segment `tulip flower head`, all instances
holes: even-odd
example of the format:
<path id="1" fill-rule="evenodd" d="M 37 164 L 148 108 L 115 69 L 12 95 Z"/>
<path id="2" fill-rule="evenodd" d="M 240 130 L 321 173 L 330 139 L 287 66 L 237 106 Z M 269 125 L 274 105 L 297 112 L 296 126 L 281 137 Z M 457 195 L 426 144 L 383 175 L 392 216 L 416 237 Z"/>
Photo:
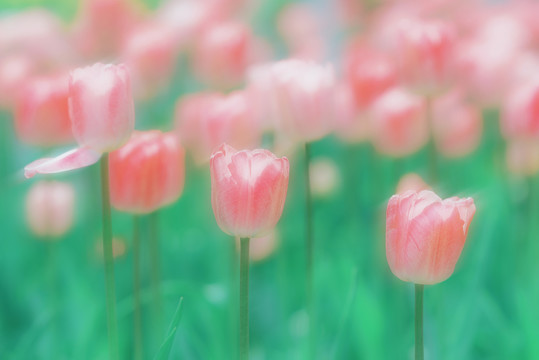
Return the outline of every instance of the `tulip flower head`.
<path id="1" fill-rule="evenodd" d="M 184 167 L 184 151 L 174 133 L 162 133 L 158 131 L 146 131 L 144 132 L 135 132 L 127 144 L 110 154 L 109 168 L 111 203 L 115 208 L 132 213 L 148 213 L 156 210 L 177 200 L 183 189 L 185 172 Z"/>
<path id="2" fill-rule="evenodd" d="M 69 97 L 68 101 L 72 132 L 80 147 L 63 154 L 55 158 L 47 158 L 38 160 L 25 167 L 25 177 L 31 177 L 38 173 L 56 173 L 88 166 L 97 162 L 103 153 L 112 151 L 122 146 L 129 138 L 134 127 L 134 106 L 130 84 L 129 74 L 125 65 L 106 65 L 98 63 L 92 66 L 74 70 L 70 75 L 69 86 Z"/>
<path id="3" fill-rule="evenodd" d="M 73 223 L 74 203 L 75 193 L 73 187 L 69 184 L 56 181 L 41 181 L 34 184 L 28 193 L 26 199 L 26 214 L 28 224 L 35 235 L 48 239 L 57 238 L 63 235 L 69 230 Z"/>
<path id="4" fill-rule="evenodd" d="M 386 255 L 389 266 L 394 275 L 402 280 L 425 285 L 434 284 L 444 281 L 453 273 L 455 265 L 462 251 L 467 235 L 469 226 L 475 213 L 475 206 L 472 198 L 461 199 L 454 197 L 442 200 L 432 191 L 425 190 L 420 192 L 408 191 L 402 194 L 392 196 L 388 203 L 386 219 Z"/>
<path id="5" fill-rule="evenodd" d="M 212 190 L 212 207 L 219 227 L 227 234 L 244 238 L 260 237 L 268 233 L 274 228 L 282 213 L 287 191 L 289 175 L 289 163 L 286 157 L 278 158 L 269 151 L 260 149 L 250 151 L 246 150 L 238 151 L 228 145 L 224 144 L 212 154 L 210 163 Z"/>

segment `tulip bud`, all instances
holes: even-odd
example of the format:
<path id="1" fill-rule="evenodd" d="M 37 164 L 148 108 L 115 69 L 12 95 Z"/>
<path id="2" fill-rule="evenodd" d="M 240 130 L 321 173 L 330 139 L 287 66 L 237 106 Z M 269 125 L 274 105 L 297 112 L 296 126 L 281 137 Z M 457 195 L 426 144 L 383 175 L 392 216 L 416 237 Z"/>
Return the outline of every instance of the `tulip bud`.
<path id="1" fill-rule="evenodd" d="M 278 120 L 283 131 L 292 138 L 298 141 L 305 142 L 316 140 L 322 138 L 330 132 L 331 128 L 330 124 L 333 117 L 333 94 L 335 86 L 334 71 L 330 65 L 323 66 L 313 62 L 292 59 L 279 62 L 272 66 L 272 82 L 273 94 L 275 98 L 276 112 L 275 116 Z"/>
<path id="2" fill-rule="evenodd" d="M 260 126 L 255 118 L 247 92 L 239 91 L 226 96 L 215 93 L 204 93 L 187 96 L 179 100 L 176 109 L 176 122 L 180 138 L 187 149 L 192 152 L 196 162 L 200 164 L 208 162 L 213 151 L 225 142 L 235 147 L 248 148 L 256 146 L 260 143 Z"/>
<path id="3" fill-rule="evenodd" d="M 23 86 L 23 87 L 16 103 L 15 118 L 15 126 L 16 132 L 20 140 L 31 145 L 44 146 L 62 145 L 74 141 L 68 109 L 68 83 L 66 78 L 62 76 L 46 78 L 36 79 Z"/>
<path id="4" fill-rule="evenodd" d="M 111 203 L 117 209 L 133 213 L 149 213 L 159 208 L 172 203 L 178 199 L 183 189 L 185 172 L 184 163 L 184 151 L 175 135 L 171 133 L 162 133 L 158 131 L 147 131 L 143 132 L 135 132 L 128 143 L 121 148 L 111 153 L 109 160 L 110 187 Z"/>
<path id="5" fill-rule="evenodd" d="M 423 190 L 431 190 L 430 186 L 417 174 L 413 173 L 409 173 L 403 176 L 402 176 L 397 185 L 396 194 L 402 194 L 409 191 L 419 192 Z"/>
<path id="6" fill-rule="evenodd" d="M 265 235 L 274 228 L 282 213 L 286 197 L 289 175 L 289 163 L 286 157 L 278 158 L 269 151 L 260 149 L 250 151 L 246 150 L 238 151 L 224 143 L 219 149 L 212 154 L 210 163 L 212 190 L 212 207 L 219 227 L 227 234 L 240 237 L 259 237 Z"/>
<path id="7" fill-rule="evenodd" d="M 56 181 L 41 181 L 34 184 L 29 191 L 26 198 L 26 215 L 28 224 L 35 235 L 48 239 L 57 238 L 63 235 L 69 230 L 73 223 L 74 201 L 75 195 L 73 187 L 69 184 Z"/>
<path id="8" fill-rule="evenodd" d="M 379 152 L 393 156 L 406 156 L 413 153 L 418 150 L 427 143 L 429 137 L 428 130 L 425 105 L 422 99 L 400 88 L 396 88 L 386 92 L 373 104 L 372 113 L 372 122 L 371 126 L 373 143 Z"/>
<path id="9" fill-rule="evenodd" d="M 452 274 L 465 242 L 469 226 L 475 213 L 475 206 L 472 198 L 461 199 L 454 197 L 443 200 L 438 197 L 434 192 L 425 190 L 420 192 L 409 191 L 399 195 L 392 196 L 388 204 L 386 222 L 386 255 L 389 266 L 394 275 L 402 280 L 425 285 L 434 284 L 444 281 Z"/>

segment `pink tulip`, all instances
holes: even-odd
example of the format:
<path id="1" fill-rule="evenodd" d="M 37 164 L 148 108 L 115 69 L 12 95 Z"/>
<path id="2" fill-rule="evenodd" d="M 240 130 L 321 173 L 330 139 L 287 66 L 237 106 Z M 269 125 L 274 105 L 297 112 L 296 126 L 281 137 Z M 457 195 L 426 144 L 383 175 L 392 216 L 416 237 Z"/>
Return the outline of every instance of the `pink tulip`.
<path id="1" fill-rule="evenodd" d="M 15 130 L 20 140 L 31 145 L 42 146 L 51 146 L 64 144 L 74 142 L 68 108 L 68 84 L 67 80 L 64 76 L 33 79 L 23 85 L 21 92 L 18 97 L 15 108 Z"/>
<path id="2" fill-rule="evenodd" d="M 501 131 L 503 136 L 508 139 L 539 139 L 539 76 L 529 80 L 512 89 L 504 103 L 501 116 Z"/>
<path id="3" fill-rule="evenodd" d="M 425 285 L 434 284 L 444 281 L 452 274 L 465 242 L 469 225 L 475 213 L 475 206 L 472 198 L 461 199 L 454 197 L 442 200 L 433 192 L 428 190 L 419 192 L 408 191 L 400 195 L 395 195 L 390 198 L 387 209 L 386 230 L 386 254 L 388 263 L 393 274 L 402 280 Z"/>
<path id="4" fill-rule="evenodd" d="M 276 112 L 275 116 L 285 134 L 297 141 L 308 142 L 322 138 L 330 132 L 333 115 L 333 96 L 335 85 L 334 71 L 331 65 L 321 65 L 311 62 L 293 59 L 278 62 L 272 66 L 271 70 L 273 94 L 276 106 Z"/>
<path id="5" fill-rule="evenodd" d="M 76 69 L 70 74 L 69 87 L 69 109 L 72 131 L 80 147 L 63 154 L 55 158 L 47 158 L 38 160 L 25 167 L 25 176 L 29 178 L 38 173 L 56 173 L 76 169 L 94 164 L 98 161 L 103 153 L 112 151 L 122 146 L 129 138 L 134 127 L 134 104 L 132 98 L 128 71 L 124 65 L 104 65 L 99 63 L 89 67 Z"/>
<path id="6" fill-rule="evenodd" d="M 197 163 L 201 164 L 209 161 L 212 152 L 225 142 L 237 147 L 248 148 L 257 146 L 260 141 L 260 134 L 259 125 L 254 116 L 252 107 L 247 92 L 239 91 L 226 96 L 215 93 L 203 93 L 187 96 L 179 100 L 176 107 L 176 121 L 178 132 L 183 144 L 193 155 Z"/>
<path id="7" fill-rule="evenodd" d="M 13 109 L 21 91 L 21 84 L 25 83 L 36 71 L 36 66 L 33 60 L 29 57 L 25 55 L 11 55 L 0 59 L 0 109 Z"/>
<path id="8" fill-rule="evenodd" d="M 429 135 L 428 130 L 425 104 L 422 98 L 416 96 L 408 92 L 401 88 L 395 88 L 384 93 L 373 105 L 371 113 L 371 120 L 372 140 L 374 145 L 381 153 L 393 156 L 407 156 L 417 151 L 428 142 Z"/>
<path id="9" fill-rule="evenodd" d="M 122 57 L 129 69 L 132 76 L 133 82 L 136 95 L 144 99 L 149 98 L 166 86 L 171 80 L 174 70 L 178 50 L 171 31 L 163 26 L 155 24 L 147 24 L 137 28 L 129 34 L 123 46 Z"/>
<path id="10" fill-rule="evenodd" d="M 129 142 L 121 148 L 110 154 L 109 167 L 111 204 L 117 209 L 132 213 L 149 213 L 174 202 L 179 198 L 183 188 L 185 172 L 184 165 L 184 151 L 175 135 L 171 133 L 162 133 L 158 131 L 147 131 L 143 132 L 134 132 Z"/>
<path id="11" fill-rule="evenodd" d="M 69 230 L 73 223 L 74 203 L 75 193 L 73 187 L 69 184 L 56 181 L 41 181 L 34 184 L 29 191 L 26 198 L 26 215 L 28 224 L 35 235 L 48 239 L 57 238 L 65 234 Z"/>
<path id="12" fill-rule="evenodd" d="M 255 45 L 253 36 L 248 27 L 241 23 L 224 23 L 213 26 L 204 33 L 195 50 L 194 59 L 194 66 L 199 77 L 205 82 L 214 87 L 222 89 L 228 89 L 237 86 L 244 80 L 247 67 L 255 60 Z"/>
<path id="13" fill-rule="evenodd" d="M 323 59 L 326 51 L 326 47 L 324 41 L 323 25 L 321 19 L 312 7 L 298 3 L 295 3 L 287 5 L 280 14 L 278 20 L 278 29 L 284 40 L 292 56 L 296 58 L 300 58 L 308 60 L 318 60 Z"/>
<path id="14" fill-rule="evenodd" d="M 359 109 L 352 90 L 350 86 L 345 83 L 341 83 L 336 87 L 334 95 L 334 130 L 341 140 L 350 143 L 355 143 L 367 140 L 370 136 L 369 118 L 366 111 Z"/>
<path id="15" fill-rule="evenodd" d="M 418 174 L 414 173 L 409 173 L 403 176 L 402 176 L 397 185 L 396 194 L 403 194 L 408 191 L 419 192 L 423 190 L 431 190 L 430 186 L 427 184 L 425 182 Z"/>
<path id="16" fill-rule="evenodd" d="M 443 154 L 448 157 L 462 157 L 474 151 L 478 146 L 481 139 L 482 129 L 482 121 L 481 112 L 470 104 L 466 104 L 461 93 L 456 91 L 444 95 L 440 98 L 435 100 L 432 107 L 431 120 L 432 131 L 437 149 Z"/>
<path id="17" fill-rule="evenodd" d="M 238 151 L 225 144 L 212 154 L 210 164 L 212 188 L 212 207 L 219 227 L 227 234 L 240 237 L 257 237 L 265 235 L 274 228 L 282 213 L 287 191 L 289 175 L 289 163 L 286 157 L 278 158 L 269 151 L 259 149 L 251 151 L 246 150 Z"/>

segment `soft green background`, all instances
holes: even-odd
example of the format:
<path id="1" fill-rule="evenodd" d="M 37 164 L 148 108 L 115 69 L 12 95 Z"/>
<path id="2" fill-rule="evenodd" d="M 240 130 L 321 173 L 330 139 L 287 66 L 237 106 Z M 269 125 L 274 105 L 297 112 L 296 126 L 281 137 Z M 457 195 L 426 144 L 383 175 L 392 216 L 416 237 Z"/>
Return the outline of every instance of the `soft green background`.
<path id="1" fill-rule="evenodd" d="M 474 196 L 477 208 L 466 245 L 452 277 L 443 283 L 425 288 L 425 339 L 427 359 L 539 359 L 539 299 L 537 225 L 539 188 L 536 179 L 515 178 L 505 172 L 495 113 L 486 113 L 484 138 L 478 150 L 463 160 L 438 159 L 440 183 L 434 188 L 441 196 Z M 413 351 L 413 286 L 394 277 L 387 266 L 384 247 L 385 207 L 400 175 L 413 170 L 428 178 L 428 150 L 398 161 L 377 155 L 369 145 L 347 146 L 332 136 L 313 145 L 314 157 L 329 157 L 338 165 L 340 181 L 332 195 L 315 198 L 315 321 L 318 359 L 410 359 Z M 53 178 L 73 183 L 77 190 L 77 207 L 74 228 L 58 243 L 50 244 L 34 238 L 25 224 L 24 209 L 25 194 L 34 180 L 23 180 L 21 168 L 45 153 L 16 141 L 9 113 L 1 113 L 0 124 L 0 359 L 103 359 L 107 357 L 103 266 L 95 251 L 101 231 L 100 201 L 97 165 Z M 159 211 L 162 287 L 165 304 L 163 327 L 156 329 L 151 295 L 147 237 L 144 241 L 143 281 L 145 295 L 144 318 L 145 348 L 148 358 L 153 357 L 180 297 L 184 297 L 183 315 L 170 357 L 176 359 L 234 359 L 237 340 L 234 325 L 237 296 L 237 268 L 232 264 L 233 240 L 220 231 L 211 212 L 209 168 L 197 168 L 188 162 L 184 192 L 178 203 Z M 300 359 L 305 351 L 304 266 L 304 198 L 302 152 L 291 154 L 290 184 L 286 207 L 278 228 L 280 247 L 276 253 L 265 261 L 251 264 L 250 300 L 251 350 L 252 359 Z M 113 233 L 127 242 L 127 254 L 115 262 L 121 348 L 126 359 L 131 358 L 132 320 L 132 259 L 130 249 L 132 217 L 113 211 Z M 152 103 L 137 105 L 137 127 L 143 130 L 154 126 L 169 129 L 175 98 L 196 88 L 182 59 L 172 89 Z M 1 9 L 22 9 L 32 5 L 48 6 L 68 20 L 75 12 L 75 1 L 2 1 Z M 260 15 L 263 31 L 272 34 L 272 18 L 282 2 L 272 2 Z"/>

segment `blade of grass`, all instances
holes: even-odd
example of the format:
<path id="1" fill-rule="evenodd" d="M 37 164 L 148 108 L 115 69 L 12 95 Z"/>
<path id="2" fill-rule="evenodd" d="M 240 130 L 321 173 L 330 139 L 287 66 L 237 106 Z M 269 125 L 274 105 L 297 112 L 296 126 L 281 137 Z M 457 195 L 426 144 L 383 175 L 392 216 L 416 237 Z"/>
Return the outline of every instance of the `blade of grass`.
<path id="1" fill-rule="evenodd" d="M 179 322 L 181 318 L 182 310 L 183 297 L 181 297 L 172 321 L 167 332 L 167 335 L 158 352 L 154 360 L 165 360 L 169 358 L 169 356 L 175 336 L 178 326 Z"/>

